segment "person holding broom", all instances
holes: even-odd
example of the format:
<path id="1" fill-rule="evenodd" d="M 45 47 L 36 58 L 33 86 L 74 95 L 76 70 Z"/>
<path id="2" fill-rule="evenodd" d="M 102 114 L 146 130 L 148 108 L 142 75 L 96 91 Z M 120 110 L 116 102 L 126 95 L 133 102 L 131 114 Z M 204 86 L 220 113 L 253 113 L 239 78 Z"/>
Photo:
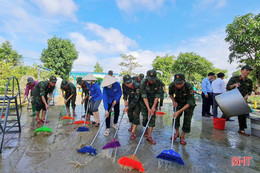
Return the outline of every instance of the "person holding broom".
<path id="1" fill-rule="evenodd" d="M 56 86 L 57 79 L 55 76 L 51 76 L 49 79 L 49 81 L 42 81 L 37 84 L 34 91 L 32 97 L 33 95 L 32 104 L 36 105 L 35 106 L 36 114 L 36 122 L 39 123 L 44 123 L 44 122 L 46 111 L 49 107 L 48 102 L 48 93 L 49 95 L 49 100 L 53 99 L 52 98 L 53 91 L 55 88 L 55 84 Z M 42 109 L 42 115 L 40 119 L 40 112 Z M 48 123 L 47 121 L 46 123 Z"/>
<path id="2" fill-rule="evenodd" d="M 180 118 L 184 111 L 184 119 L 182 128 L 182 132 L 180 138 L 180 142 L 182 145 L 186 145 L 185 136 L 186 133 L 190 133 L 191 121 L 193 115 L 194 109 L 196 105 L 195 102 L 193 86 L 188 82 L 186 82 L 184 74 L 179 73 L 181 74 L 175 74 L 174 79 L 174 81 L 170 83 L 169 88 L 169 95 L 172 101 L 173 105 L 173 107 L 177 108 L 173 115 L 176 120 L 176 122 L 175 126 L 176 132 L 174 135 L 174 140 L 176 140 L 179 136 Z"/>
<path id="3" fill-rule="evenodd" d="M 162 90 L 161 88 L 162 82 L 157 77 L 156 71 L 154 70 L 151 70 L 147 71 L 147 77 L 142 80 L 140 85 L 141 93 L 141 97 L 143 98 L 143 102 L 141 104 L 141 110 L 143 117 L 143 126 L 145 127 L 149 117 L 152 116 L 152 117 L 149 123 L 149 129 L 146 129 L 145 136 L 146 136 L 148 141 L 152 144 L 155 145 L 156 143 L 152 138 L 151 134 L 152 134 L 153 129 L 155 126 L 156 112 L 159 98 L 160 98 Z"/>
<path id="4" fill-rule="evenodd" d="M 136 139 L 136 137 L 135 132 L 137 127 L 140 123 L 140 116 L 141 108 L 140 103 L 143 101 L 141 97 L 140 88 L 140 84 L 132 79 L 130 75 L 128 74 L 126 74 L 123 78 L 123 85 L 125 89 L 125 91 L 123 95 L 125 106 L 124 113 L 128 113 L 128 117 L 131 124 L 131 134 L 130 139 L 132 140 Z"/>
<path id="5" fill-rule="evenodd" d="M 65 103 L 68 115 L 66 115 L 70 117 L 70 104 L 71 104 L 73 112 L 73 116 L 76 116 L 75 110 L 76 104 L 75 105 L 76 99 L 76 88 L 74 84 L 70 82 L 66 81 L 68 80 L 63 80 L 61 84 L 62 96 L 63 96 L 65 100 L 64 103 Z M 65 91 L 65 95 L 64 93 Z"/>
<path id="6" fill-rule="evenodd" d="M 97 82 L 94 81 L 98 80 L 90 73 L 84 77 L 83 80 L 87 81 L 85 83 L 89 89 L 90 91 L 90 96 L 89 96 L 91 112 L 93 113 L 94 118 L 94 122 L 91 123 L 97 127 L 99 127 L 100 123 L 99 114 L 98 108 L 101 102 L 103 97 L 101 91 L 101 90 Z"/>
<path id="7" fill-rule="evenodd" d="M 28 98 L 28 96 L 31 89 L 31 95 L 32 97 L 35 86 L 38 84 L 38 81 L 33 81 L 35 80 L 31 77 L 28 77 L 27 79 L 27 83 L 24 96 L 23 103 L 25 103 L 27 98 Z M 32 110 L 33 112 L 31 116 L 35 116 L 36 115 L 36 111 L 35 104 L 32 104 Z"/>
<path id="8" fill-rule="evenodd" d="M 104 108 L 106 112 L 105 116 L 107 117 L 106 120 L 106 130 L 104 135 L 107 136 L 109 136 L 110 130 L 110 126 L 111 112 L 110 110 L 113 106 L 114 108 L 114 115 L 113 128 L 116 129 L 118 128 L 117 124 L 120 110 L 120 99 L 122 95 L 122 92 L 120 84 L 117 81 L 115 77 L 113 77 L 106 75 L 108 76 L 105 76 L 102 82 L 101 87 L 105 87 L 103 89 L 103 102 Z"/>
<path id="9" fill-rule="evenodd" d="M 82 79 L 82 77 L 77 77 L 76 80 L 78 85 L 80 85 L 82 89 L 82 99 L 81 104 L 85 103 L 84 112 L 85 112 L 84 115 L 87 116 L 87 120 L 89 121 L 90 119 L 90 115 L 87 113 L 90 111 L 86 112 L 89 100 L 89 89 L 86 84 Z M 85 95 L 85 97 L 83 97 L 83 92 Z"/>

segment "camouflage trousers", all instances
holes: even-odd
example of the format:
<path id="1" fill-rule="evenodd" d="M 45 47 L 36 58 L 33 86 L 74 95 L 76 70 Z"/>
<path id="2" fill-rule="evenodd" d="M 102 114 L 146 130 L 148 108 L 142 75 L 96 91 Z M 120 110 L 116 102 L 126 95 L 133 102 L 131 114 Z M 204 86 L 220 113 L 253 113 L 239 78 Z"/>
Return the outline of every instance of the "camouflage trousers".
<path id="1" fill-rule="evenodd" d="M 69 102 L 66 103 L 66 107 L 69 108 L 70 107 L 70 103 L 71 105 L 73 110 L 75 110 L 76 104 L 75 105 L 76 99 L 76 95 L 73 95 L 71 99 L 67 101 Z M 71 93 L 66 94 L 68 93 L 65 94 L 65 99 L 68 99 L 70 97 Z"/>
<path id="2" fill-rule="evenodd" d="M 32 99 L 32 107 L 35 106 L 35 110 L 37 111 L 46 110 L 46 108 L 42 100 L 41 96 L 34 96 Z M 47 103 L 48 101 L 48 99 L 46 95 L 45 99 Z"/>
<path id="3" fill-rule="evenodd" d="M 130 123 L 137 125 L 141 124 L 140 123 L 140 116 L 141 108 L 140 104 L 138 104 L 133 107 L 129 107 L 128 112 L 128 116 Z"/>
<path id="4" fill-rule="evenodd" d="M 144 103 L 141 103 L 141 110 L 143 118 L 143 126 L 145 127 L 148 121 L 148 111 Z M 156 117 L 156 112 L 155 112 L 150 121 L 148 125 L 150 127 L 155 127 Z M 152 107 L 153 103 L 154 102 L 150 103 L 149 101 L 149 106 Z M 157 110 L 157 105 L 156 108 Z"/>
<path id="5" fill-rule="evenodd" d="M 193 114 L 195 106 L 190 106 L 189 108 L 184 111 L 184 118 L 183 122 L 182 131 L 186 133 L 190 133 L 191 121 Z M 176 119 L 175 127 L 177 130 L 180 126 L 180 119 L 183 114 L 183 111 Z M 177 111 L 181 109 L 184 105 L 178 105 L 177 107 Z"/>

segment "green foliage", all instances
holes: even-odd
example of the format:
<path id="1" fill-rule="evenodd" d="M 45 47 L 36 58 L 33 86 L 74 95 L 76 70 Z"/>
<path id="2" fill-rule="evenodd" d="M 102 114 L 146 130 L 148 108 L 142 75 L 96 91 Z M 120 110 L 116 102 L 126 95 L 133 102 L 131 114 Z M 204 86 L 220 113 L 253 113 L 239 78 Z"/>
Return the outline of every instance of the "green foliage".
<path id="1" fill-rule="evenodd" d="M 97 61 L 96 64 L 94 67 L 95 68 L 94 72 L 103 72 L 103 68 L 101 66 Z"/>
<path id="2" fill-rule="evenodd" d="M 18 52 L 14 50 L 13 51 L 12 46 L 9 41 L 7 41 L 3 43 L 2 44 L 0 48 L 0 60 L 3 61 L 7 62 L 14 66 L 15 66 L 21 63 L 23 57 L 17 53 Z"/>
<path id="3" fill-rule="evenodd" d="M 165 84 L 167 86 L 170 84 L 172 75 L 173 73 L 173 67 L 175 60 L 174 61 L 175 57 L 172 55 L 173 56 L 168 56 L 167 54 L 163 57 L 158 56 L 154 59 L 153 64 L 153 69 L 162 71 L 162 76 L 159 72 L 158 75 L 158 76 Z"/>
<path id="4" fill-rule="evenodd" d="M 228 78 L 227 71 L 228 70 L 224 69 L 213 68 L 212 73 L 213 71 L 216 75 L 217 78 L 217 74 L 221 72 L 225 74 L 225 77 L 223 78 Z"/>
<path id="5" fill-rule="evenodd" d="M 254 67 L 254 72 L 258 79 L 258 83 L 260 83 L 260 12 L 257 16 L 251 13 L 241 16 L 236 16 L 232 24 L 227 25 L 226 31 L 227 35 L 228 36 L 224 39 L 231 44 L 230 45 L 229 49 L 231 52 L 229 56 L 229 62 L 231 63 L 235 60 L 236 60 L 240 63 L 250 65 Z"/>
<path id="6" fill-rule="evenodd" d="M 141 65 L 137 62 L 136 61 L 137 58 L 131 55 L 129 55 L 121 54 L 120 56 L 123 61 L 124 62 L 119 63 L 120 66 L 128 68 L 126 69 L 128 70 L 121 69 L 121 71 L 122 71 L 120 75 L 128 74 L 130 75 L 134 75 L 134 73 L 132 73 L 133 69 L 137 68 L 138 67 L 142 67 L 142 65 Z"/>
<path id="7" fill-rule="evenodd" d="M 241 70 L 238 70 L 232 73 L 232 77 L 235 76 L 239 76 L 241 74 Z"/>
<path id="8" fill-rule="evenodd" d="M 222 72 L 226 74 L 227 72 L 227 70 L 220 69 L 214 68 L 213 64 L 207 60 L 207 59 L 196 54 L 192 52 L 189 52 L 185 53 L 180 53 L 176 61 L 173 66 L 173 72 L 178 73 L 184 73 L 186 77 L 187 80 L 193 83 L 199 83 L 203 80 L 202 79 L 206 77 L 209 72 L 213 72 L 215 73 Z"/>
<path id="9" fill-rule="evenodd" d="M 103 78 L 97 77 L 96 76 L 97 82 L 100 86 L 103 80 Z"/>
<path id="10" fill-rule="evenodd" d="M 75 48 L 75 45 L 71 43 L 72 42 L 68 39 L 64 39 L 58 38 L 55 35 L 54 37 L 48 40 L 48 48 L 43 50 L 41 54 L 41 60 L 44 64 L 45 67 L 49 68 L 54 71 L 56 75 L 61 75 L 59 76 L 63 79 L 67 79 L 69 78 L 69 74 L 72 69 L 73 62 L 78 58 L 78 53 Z"/>

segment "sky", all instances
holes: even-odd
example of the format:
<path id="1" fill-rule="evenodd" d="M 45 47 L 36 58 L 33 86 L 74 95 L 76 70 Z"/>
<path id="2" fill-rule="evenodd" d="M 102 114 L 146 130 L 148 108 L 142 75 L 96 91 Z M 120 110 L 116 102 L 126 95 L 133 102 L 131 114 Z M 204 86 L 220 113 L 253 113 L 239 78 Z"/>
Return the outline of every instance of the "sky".
<path id="1" fill-rule="evenodd" d="M 227 25 L 231 23 L 236 16 L 244 15 L 251 12 L 257 15 L 260 11 L 260 0 L 25 0 L 0 0 L 0 43 L 9 40 L 13 46 L 13 49 L 17 50 L 19 54 L 23 55 L 25 65 L 42 64 L 39 59 L 43 49 L 47 47 L 47 40 L 55 36 L 65 39 L 69 39 L 74 43 L 79 55 L 78 59 L 74 62 L 72 71 L 93 71 L 96 61 L 100 63 L 105 72 L 112 70 L 116 73 L 120 73 L 122 68 L 118 65 L 121 61 L 120 54 L 134 55 L 142 66 L 133 71 L 137 73 L 143 73 L 152 68 L 152 63 L 156 56 L 174 55 L 176 58 L 180 52 L 194 52 L 212 62 L 216 68 L 227 69 L 229 77 L 235 71 L 238 65 L 235 61 L 232 65 L 228 62 L 229 50 L 229 43 L 224 41 L 226 36 L 225 29 Z"/>

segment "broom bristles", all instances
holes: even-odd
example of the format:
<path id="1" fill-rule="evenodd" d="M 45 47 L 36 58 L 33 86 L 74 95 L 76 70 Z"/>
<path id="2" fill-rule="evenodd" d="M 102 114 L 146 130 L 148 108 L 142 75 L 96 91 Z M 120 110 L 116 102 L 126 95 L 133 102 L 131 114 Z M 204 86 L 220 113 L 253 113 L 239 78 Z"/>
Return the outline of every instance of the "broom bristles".
<path id="1" fill-rule="evenodd" d="M 52 132 L 51 128 L 44 126 L 40 128 L 39 128 L 34 131 L 34 133 L 41 132 L 48 132 L 52 133 Z"/>
<path id="2" fill-rule="evenodd" d="M 184 165 L 184 162 L 179 154 L 171 149 L 169 150 L 165 150 L 159 154 L 156 158 L 163 159 L 163 160 L 172 161 L 182 165 Z"/>
<path id="3" fill-rule="evenodd" d="M 84 132 L 89 131 L 89 128 L 85 127 L 80 127 L 76 130 L 80 132 Z"/>
<path id="4" fill-rule="evenodd" d="M 145 171 L 141 162 L 134 156 L 125 156 L 121 158 L 118 161 L 119 164 L 124 167 L 131 169 L 136 169 L 140 171 L 138 172 L 145 172 Z"/>
<path id="5" fill-rule="evenodd" d="M 116 148 L 121 146 L 119 141 L 117 141 L 114 137 L 113 140 L 105 145 L 102 149 L 109 149 Z"/>
<path id="6" fill-rule="evenodd" d="M 97 149 L 95 149 L 90 146 L 85 146 L 82 148 L 77 150 L 78 152 L 83 153 L 89 153 L 89 154 L 94 156 L 97 155 L 96 150 Z"/>
<path id="7" fill-rule="evenodd" d="M 68 116 L 64 116 L 63 115 L 62 120 L 69 119 L 75 120 L 75 118 L 73 117 Z"/>
<path id="8" fill-rule="evenodd" d="M 83 120 L 79 120 L 77 121 L 76 121 L 72 124 L 84 124 L 85 121 Z M 88 124 L 90 123 L 86 121 L 86 124 Z"/>

